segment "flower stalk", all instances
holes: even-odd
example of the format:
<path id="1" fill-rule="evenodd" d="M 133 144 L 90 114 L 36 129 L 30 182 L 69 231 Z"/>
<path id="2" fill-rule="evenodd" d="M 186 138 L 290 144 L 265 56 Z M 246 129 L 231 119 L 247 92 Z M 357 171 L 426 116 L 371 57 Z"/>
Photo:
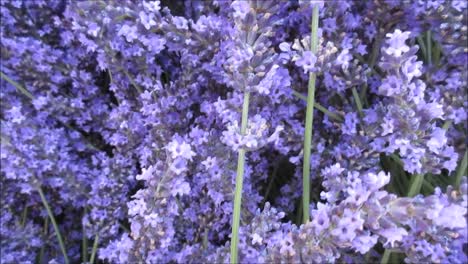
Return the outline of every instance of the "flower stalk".
<path id="1" fill-rule="evenodd" d="M 48 203 L 43 191 L 41 187 L 40 186 L 37 188 L 44 206 L 45 207 L 48 214 L 58 240 L 60 248 L 64 257 L 64 264 L 68 264 L 69 262 L 65 247 L 61 234 L 54 216 L 52 211 Z"/>
<path id="2" fill-rule="evenodd" d="M 414 174 L 409 187 L 407 194 L 408 197 L 413 197 L 417 195 L 420 191 L 424 181 L 424 174 Z M 389 249 L 385 249 L 385 250 L 380 263 L 385 264 L 389 263 L 390 253 L 391 255 L 391 250 Z"/>
<path id="3" fill-rule="evenodd" d="M 316 73 L 312 72 L 309 75 L 308 92 L 307 99 L 306 120 L 305 125 L 304 148 L 303 155 L 304 153 L 303 166 L 303 193 L 302 197 L 303 219 L 304 223 L 308 222 L 310 218 L 309 207 L 310 209 L 310 159 L 311 151 L 312 131 L 313 115 L 315 96 L 315 91 Z M 318 5 L 315 5 L 313 8 L 311 28 L 311 49 L 312 53 L 316 54 L 318 45 L 318 20 L 319 14 Z"/>
<path id="4" fill-rule="evenodd" d="M 463 176 L 466 175 L 466 171 L 468 162 L 468 151 L 465 151 L 464 155 L 460 164 L 458 168 L 457 169 L 455 177 L 455 182 L 454 184 L 457 189 L 459 187 Z"/>
<path id="5" fill-rule="evenodd" d="M 241 205 L 242 191 L 244 171 L 245 157 L 245 149 L 240 148 L 238 154 L 237 170 L 236 179 L 236 183 L 234 201 L 233 217 L 232 224 L 231 242 L 230 255 L 230 263 L 238 263 L 238 249 L 239 235 L 240 215 Z M 245 135 L 248 119 L 248 113 L 250 94 L 247 90 L 244 94 L 241 122 L 241 135 Z"/>
<path id="6" fill-rule="evenodd" d="M 95 258 L 97 251 L 99 238 L 99 234 L 97 233 L 96 233 L 93 244 L 92 251 L 89 263 L 92 264 L 94 263 Z"/>

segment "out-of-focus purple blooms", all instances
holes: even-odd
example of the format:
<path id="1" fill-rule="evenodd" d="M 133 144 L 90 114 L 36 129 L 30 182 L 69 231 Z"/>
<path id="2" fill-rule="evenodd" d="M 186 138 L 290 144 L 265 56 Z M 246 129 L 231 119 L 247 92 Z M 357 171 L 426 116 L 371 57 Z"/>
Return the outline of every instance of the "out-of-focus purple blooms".
<path id="1" fill-rule="evenodd" d="M 167 150 L 170 152 L 173 159 L 182 158 L 188 160 L 192 160 L 193 156 L 195 156 L 195 152 L 193 152 L 191 146 L 178 136 L 175 136 L 173 140 L 167 145 Z"/>
<path id="2" fill-rule="evenodd" d="M 386 96 L 391 96 L 400 95 L 404 90 L 403 85 L 403 81 L 402 83 L 401 79 L 394 75 L 391 75 L 386 78 L 383 82 L 379 88 L 379 93 Z"/>
<path id="3" fill-rule="evenodd" d="M 407 263 L 466 263 L 467 182 L 458 169 L 466 149 L 466 25 L 466 1 L 197 1 L 108 1 L 105 5 L 96 1 L 28 1 L 0 0 L 2 72 L 1 107 L 0 232 L 1 262 L 36 263 L 43 247 L 42 262 L 65 263 L 51 225 L 37 190 L 42 188 L 63 236 L 70 263 L 83 262 L 82 252 L 91 252 L 92 245 L 82 246 L 98 237 L 98 260 L 114 263 L 227 263 L 229 258 L 234 182 L 238 148 L 246 149 L 246 155 L 239 241 L 239 261 L 247 263 L 359 263 L 380 261 L 382 248 L 401 252 Z M 317 73 L 311 161 L 311 220 L 301 223 L 302 160 L 306 90 L 310 72 Z M 310 52 L 312 8 L 319 5 L 318 52 Z M 420 194 L 414 197 L 398 197 L 406 193 L 415 174 L 425 174 Z M 246 134 L 240 133 L 243 92 L 251 92 Z"/>
<path id="4" fill-rule="evenodd" d="M 386 240 L 384 246 L 388 245 L 392 247 L 394 246 L 395 242 L 400 242 L 402 241 L 404 236 L 408 235 L 408 233 L 405 229 L 398 227 L 392 227 L 390 228 L 384 229 L 380 231 L 379 230 L 379 235 L 383 236 Z"/>
<path id="5" fill-rule="evenodd" d="M 151 27 L 156 25 L 156 23 L 154 20 L 154 15 L 152 14 L 147 14 L 146 12 L 142 11 L 139 12 L 139 17 L 141 22 L 146 29 L 149 30 Z"/>
<path id="6" fill-rule="evenodd" d="M 400 57 L 403 53 L 407 52 L 411 49 L 407 46 L 405 42 L 409 37 L 411 33 L 407 31 L 403 32 L 401 30 L 397 29 L 392 33 L 387 33 L 386 36 L 388 39 L 387 38 L 386 43 L 390 46 L 384 51 L 388 54 L 396 57 Z"/>
<path id="7" fill-rule="evenodd" d="M 303 69 L 304 73 L 306 73 L 314 71 L 315 67 L 315 64 L 317 60 L 316 56 L 310 51 L 305 51 L 299 59 L 295 62 L 296 66 L 304 68 Z"/>
<path id="8" fill-rule="evenodd" d="M 346 71 L 348 69 L 350 61 L 351 61 L 352 57 L 352 55 L 350 54 L 348 49 L 344 49 L 338 56 L 335 63 L 340 66 L 341 66 L 342 69 Z"/>
<path id="9" fill-rule="evenodd" d="M 234 10 L 234 17 L 242 19 L 244 19 L 247 14 L 251 8 L 249 3 L 246 1 L 234 1 L 231 5 L 231 6 Z"/>
<path id="10" fill-rule="evenodd" d="M 128 42 L 132 42 L 136 39 L 138 38 L 137 29 L 137 27 L 135 26 L 130 26 L 126 24 L 124 24 L 120 29 L 117 34 L 117 35 L 122 36 L 126 37 L 125 38 Z"/>

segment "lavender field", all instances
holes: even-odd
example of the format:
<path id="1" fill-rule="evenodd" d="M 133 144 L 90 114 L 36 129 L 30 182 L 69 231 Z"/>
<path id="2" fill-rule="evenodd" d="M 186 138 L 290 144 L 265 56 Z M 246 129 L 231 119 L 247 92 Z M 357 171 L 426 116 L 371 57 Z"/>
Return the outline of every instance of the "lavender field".
<path id="1" fill-rule="evenodd" d="M 468 8 L 465 0 L 365 0 L 361 1 L 255 0 L 158 0 L 0 0 L 1 81 L 0 218 L 0 263 L 155 263 L 462 263 L 468 263 L 467 208 L 468 204 L 467 147 Z"/>

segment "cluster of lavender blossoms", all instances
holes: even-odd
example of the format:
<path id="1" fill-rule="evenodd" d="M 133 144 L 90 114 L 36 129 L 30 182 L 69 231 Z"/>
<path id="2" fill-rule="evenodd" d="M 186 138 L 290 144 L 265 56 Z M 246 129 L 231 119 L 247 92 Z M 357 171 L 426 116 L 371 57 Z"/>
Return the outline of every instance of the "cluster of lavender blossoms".
<path id="1" fill-rule="evenodd" d="M 468 263 L 467 207 L 468 203 L 467 158 L 467 38 L 468 8 L 464 0 L 413 1 L 401 0 L 341 1 L 199 0 L 185 1 L 140 1 L 0 0 L 1 76 L 0 263 L 230 263 L 235 245 L 239 263 Z M 310 186 L 303 185 L 304 135 L 311 135 Z M 236 208 L 235 191 L 240 175 L 242 179 L 239 230 L 233 229 Z M 307 107 L 313 107 L 312 131 L 305 124 Z M 310 189 L 310 204 L 302 205 L 304 189 Z M 316 89 L 308 95 L 308 83 Z M 318 20 L 318 31 L 310 28 Z M 236 232 L 238 244 L 232 242 Z"/>

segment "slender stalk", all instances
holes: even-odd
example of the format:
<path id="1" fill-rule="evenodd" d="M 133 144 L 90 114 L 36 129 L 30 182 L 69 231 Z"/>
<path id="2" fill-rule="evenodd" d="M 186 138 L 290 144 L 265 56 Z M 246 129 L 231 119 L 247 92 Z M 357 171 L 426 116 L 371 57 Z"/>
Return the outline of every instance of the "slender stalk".
<path id="1" fill-rule="evenodd" d="M 414 176 L 413 174 L 413 178 L 411 181 L 409 189 L 407 193 L 408 198 L 409 197 L 412 197 L 416 195 L 420 192 L 424 179 L 424 174 L 415 174 Z"/>
<path id="2" fill-rule="evenodd" d="M 131 230 L 125 226 L 121 223 L 119 221 L 119 226 L 125 231 L 128 233 L 131 233 Z"/>
<path id="3" fill-rule="evenodd" d="M 412 197 L 418 194 L 420 191 L 424 181 L 424 174 L 415 174 L 412 179 L 410 185 L 407 195 L 408 197 Z M 391 252 L 389 249 L 385 249 L 384 253 L 381 260 L 381 264 L 385 264 L 388 263 L 388 262 Z"/>
<path id="4" fill-rule="evenodd" d="M 245 156 L 245 150 L 241 148 L 238 153 L 237 172 L 236 177 L 236 181 L 234 201 L 233 217 L 232 224 L 231 244 L 230 253 L 230 263 L 238 263 L 238 245 L 239 237 L 238 237 L 240 221 L 240 215 L 241 205 L 242 191 L 244 170 Z M 250 93 L 246 91 L 244 93 L 242 113 L 241 124 L 241 135 L 244 135 L 246 131 L 248 119 L 248 112 L 250 96 Z"/>
<path id="5" fill-rule="evenodd" d="M 422 37 L 423 36 L 418 36 L 417 39 L 418 44 L 420 48 L 425 61 L 428 62 L 427 53 L 427 51 L 426 46 Z"/>
<path id="6" fill-rule="evenodd" d="M 468 161 L 468 151 L 465 151 L 465 153 L 461 162 L 461 163 L 457 169 L 455 176 L 454 186 L 457 188 L 460 186 L 461 180 L 463 175 L 465 175 L 467 167 Z"/>
<path id="7" fill-rule="evenodd" d="M 22 214 L 22 217 L 20 225 L 22 227 L 24 227 L 26 220 L 28 211 L 28 207 L 26 204 Z"/>
<path id="8" fill-rule="evenodd" d="M 444 130 L 448 130 L 452 124 L 452 121 L 450 120 L 446 120 L 448 121 L 445 121 L 442 127 Z"/>
<path id="9" fill-rule="evenodd" d="M 33 100 L 34 98 L 34 96 L 26 89 L 21 85 L 15 81 L 10 78 L 2 72 L 0 72 L 0 77 L 8 82 L 12 85 L 23 94 L 29 98 L 29 99 Z"/>
<path id="10" fill-rule="evenodd" d="M 432 42 L 431 31 L 427 31 L 426 39 L 427 53 L 427 58 L 429 66 L 431 63 L 432 65 Z"/>
<path id="11" fill-rule="evenodd" d="M 84 264 L 88 259 L 88 238 L 86 234 L 86 231 L 85 226 L 86 225 L 82 224 L 82 260 Z M 84 212 L 84 217 L 87 213 L 87 211 L 85 207 Z"/>
<path id="12" fill-rule="evenodd" d="M 343 117 L 338 114 L 332 112 L 327 109 L 317 102 L 314 102 L 314 108 L 326 115 L 331 119 L 338 122 L 344 122 Z M 307 97 L 298 92 L 294 90 L 292 90 L 293 95 L 302 100 L 307 101 Z"/>
<path id="13" fill-rule="evenodd" d="M 362 112 L 363 108 L 362 103 L 360 99 L 359 95 L 355 87 L 352 87 L 352 92 L 356 105 L 356 106 L 358 110 L 359 115 L 362 117 Z"/>
<path id="14" fill-rule="evenodd" d="M 208 243 L 208 230 L 207 227 L 204 231 L 204 233 L 202 243 L 202 247 L 205 251 L 207 249 Z"/>
<path id="15" fill-rule="evenodd" d="M 300 200 L 298 200 L 298 209 L 296 215 L 296 220 L 295 222 L 297 226 L 301 225 L 302 221 L 303 210 L 302 209 L 302 201 Z"/>
<path id="16" fill-rule="evenodd" d="M 363 64 L 368 64 L 362 56 L 356 53 L 352 55 L 356 58 L 356 59 Z M 381 76 L 381 74 L 373 67 L 374 68 L 369 68 L 369 70 L 370 70 L 372 74 L 379 76 Z"/>
<path id="17" fill-rule="evenodd" d="M 391 251 L 387 249 L 385 250 L 380 263 L 383 264 L 387 264 L 389 260 L 391 252 Z"/>
<path id="18" fill-rule="evenodd" d="M 45 247 L 46 243 L 43 243 L 43 246 L 41 247 L 38 259 L 39 259 L 39 263 L 43 263 L 43 258 L 45 250 Z M 44 230 L 43 229 L 44 238 L 47 235 L 48 229 L 49 218 L 46 218 L 44 224 L 44 228 L 43 226 Z"/>
<path id="19" fill-rule="evenodd" d="M 365 255 L 364 261 L 365 263 L 369 263 L 369 262 L 371 255 L 371 251 L 368 251 Z"/>
<path id="20" fill-rule="evenodd" d="M 374 69 L 375 64 L 376 64 L 382 39 L 384 37 L 379 32 L 374 42 L 369 60 L 369 67 L 371 70 Z M 367 93 L 368 87 L 367 83 L 365 83 L 360 92 L 360 96 L 362 103 L 363 101 L 366 106 L 368 106 L 367 97 Z"/>
<path id="21" fill-rule="evenodd" d="M 41 187 L 40 186 L 37 188 L 44 206 L 46 209 L 55 232 L 63 255 L 64 257 L 64 263 L 68 264 L 69 262 L 65 247 L 61 234 L 54 216 L 50 207 L 47 201 L 43 191 Z"/>
<path id="22" fill-rule="evenodd" d="M 377 61 L 377 59 L 379 52 L 382 39 L 383 36 L 379 33 L 374 43 L 372 51 L 370 58 L 369 64 L 369 68 L 373 69 Z"/>
<path id="23" fill-rule="evenodd" d="M 437 68 L 439 66 L 441 53 L 441 48 L 439 43 L 435 42 L 434 47 L 434 64 Z"/>
<path id="24" fill-rule="evenodd" d="M 423 187 L 427 190 L 428 190 L 429 193 L 433 193 L 434 192 L 434 188 L 428 181 L 424 180 L 422 184 L 422 188 Z"/>
<path id="25" fill-rule="evenodd" d="M 96 254 L 98 245 L 99 235 L 100 234 L 96 233 L 93 244 L 93 246 L 91 254 L 90 261 L 89 259 L 90 264 L 93 264 L 95 259 Z"/>
<path id="26" fill-rule="evenodd" d="M 121 69 L 127 77 L 132 85 L 134 86 L 138 93 L 139 94 L 141 94 L 143 91 L 140 87 L 131 76 L 128 71 L 127 71 L 123 68 L 121 68 Z"/>
<path id="27" fill-rule="evenodd" d="M 263 201 L 263 203 L 264 205 L 267 200 L 271 191 L 271 189 L 275 180 L 277 173 L 280 162 L 281 161 L 277 160 L 274 166 L 273 172 L 267 187 Z"/>
<path id="28" fill-rule="evenodd" d="M 30 99 L 30 100 L 34 100 L 35 98 L 29 91 L 17 82 L 13 80 L 6 75 L 2 72 L 0 72 L 0 77 L 5 80 L 11 84 L 24 95 Z M 87 142 L 86 145 L 87 146 L 92 149 L 95 150 L 100 150 L 90 143 L 88 139 L 84 138 L 85 141 Z M 77 131 L 76 129 L 72 127 L 68 124 L 64 123 L 57 119 L 57 123 L 58 122 L 69 129 Z M 2 139 L 3 140 L 4 140 L 3 136 Z"/>
<path id="29" fill-rule="evenodd" d="M 309 213 L 310 201 L 310 161 L 311 149 L 312 133 L 313 113 L 315 97 L 315 89 L 316 75 L 313 71 L 309 76 L 308 91 L 306 117 L 305 125 L 304 148 L 303 171 L 303 192 L 302 196 L 303 218 L 304 223 L 308 222 L 310 217 Z M 311 28 L 311 50 L 314 54 L 317 52 L 318 42 L 318 34 L 317 36 L 319 14 L 318 5 L 314 5 L 313 10 Z"/>

